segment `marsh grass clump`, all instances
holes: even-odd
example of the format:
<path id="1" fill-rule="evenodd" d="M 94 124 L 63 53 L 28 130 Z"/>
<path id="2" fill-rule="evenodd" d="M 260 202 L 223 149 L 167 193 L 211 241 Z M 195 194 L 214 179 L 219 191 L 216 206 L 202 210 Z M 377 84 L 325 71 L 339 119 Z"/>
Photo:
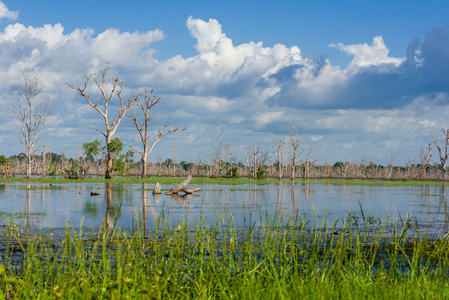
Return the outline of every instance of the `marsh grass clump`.
<path id="1" fill-rule="evenodd" d="M 216 215 L 216 221 L 210 226 L 202 216 L 192 221 L 185 217 L 176 224 L 170 224 L 162 212 L 157 220 L 155 228 L 145 231 L 144 223 L 136 216 L 137 225 L 134 229 L 114 228 L 105 223 L 100 228 L 88 231 L 81 225 L 79 230 L 67 225 L 64 234 L 57 238 L 50 234 L 33 236 L 28 233 L 22 238 L 13 227 L 6 228 L 1 241 L 0 298 L 31 299 L 41 298 L 88 299 L 165 298 L 169 299 L 212 298 L 249 298 L 253 299 L 306 298 L 318 299 L 337 298 L 397 299 L 422 298 L 446 298 L 449 291 L 449 246 L 448 235 L 438 239 L 430 239 L 416 227 L 413 233 L 413 222 L 372 224 L 362 223 L 354 224 L 349 218 L 329 225 L 324 223 L 311 225 L 297 216 L 284 218 L 279 214 L 268 216 L 263 226 L 255 226 L 251 220 L 241 227 L 236 227 L 232 216 L 225 211 L 224 215 Z M 383 237 L 387 230 L 393 234 L 389 237 Z"/>

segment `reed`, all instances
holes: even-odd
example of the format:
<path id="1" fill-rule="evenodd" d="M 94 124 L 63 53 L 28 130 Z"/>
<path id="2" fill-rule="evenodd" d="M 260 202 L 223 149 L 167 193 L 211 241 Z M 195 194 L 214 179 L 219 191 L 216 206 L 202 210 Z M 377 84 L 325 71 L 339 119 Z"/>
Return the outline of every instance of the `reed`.
<path id="1" fill-rule="evenodd" d="M 233 298 L 266 299 L 298 298 L 313 299 L 343 298 L 389 299 L 432 298 L 445 299 L 449 292 L 449 236 L 431 240 L 407 219 L 400 223 L 389 224 L 387 220 L 380 225 L 363 222 L 353 222 L 350 217 L 332 224 L 308 224 L 297 215 L 286 217 L 281 214 L 266 214 L 264 226 L 256 226 L 249 213 L 243 227 L 236 227 L 232 216 L 225 209 L 222 215 L 217 214 L 213 225 L 208 225 L 202 214 L 195 220 L 188 220 L 186 216 L 172 226 L 163 212 L 157 220 L 155 228 L 145 231 L 140 216 L 136 216 L 136 227 L 131 229 L 113 228 L 104 222 L 98 229 L 75 228 L 68 223 L 63 236 L 55 237 L 50 233 L 37 236 L 20 235 L 11 222 L 2 228 L 0 278 L 0 298 L 29 299 L 148 299 Z"/>

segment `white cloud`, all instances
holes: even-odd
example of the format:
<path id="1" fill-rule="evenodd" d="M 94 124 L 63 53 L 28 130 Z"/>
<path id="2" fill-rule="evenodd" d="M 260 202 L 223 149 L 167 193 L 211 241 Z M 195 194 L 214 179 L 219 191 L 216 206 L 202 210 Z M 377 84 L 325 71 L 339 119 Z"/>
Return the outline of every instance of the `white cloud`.
<path id="1" fill-rule="evenodd" d="M 321 135 L 314 135 L 310 137 L 311 141 L 313 142 L 317 142 L 323 139 L 323 136 Z"/>
<path id="2" fill-rule="evenodd" d="M 280 121 L 284 120 L 284 112 L 282 111 L 279 111 L 275 112 L 269 112 L 259 113 L 252 118 L 255 122 L 255 128 L 259 129 L 271 123 L 276 121 Z"/>
<path id="3" fill-rule="evenodd" d="M 49 132 L 58 137 L 55 143 L 78 143 L 77 134 L 83 132 L 83 139 L 89 140 L 99 133 L 86 130 L 83 126 L 105 126 L 98 114 L 86 104 L 85 100 L 67 87 L 66 83 L 75 84 L 77 80 L 82 84 L 84 79 L 83 72 L 88 74 L 100 71 L 104 68 L 106 62 L 110 60 L 111 74 L 118 74 L 125 83 L 128 96 L 143 87 L 155 88 L 155 95 L 162 95 L 163 99 L 156 108 L 155 114 L 161 124 L 172 120 L 174 126 L 188 127 L 189 131 L 183 138 L 193 147 L 199 144 L 209 144 L 204 141 L 214 135 L 220 126 L 231 132 L 230 142 L 237 138 L 245 144 L 256 137 L 257 143 L 265 139 L 270 143 L 274 134 L 288 134 L 289 122 L 295 118 L 303 125 L 311 141 L 329 149 L 358 150 L 365 147 L 379 153 L 386 144 L 391 146 L 407 142 L 407 138 L 413 137 L 416 144 L 438 124 L 442 124 L 447 118 L 440 117 L 446 111 L 435 107 L 447 101 L 447 93 L 416 95 L 413 102 L 400 108 L 384 109 L 381 103 L 369 109 L 346 108 L 343 104 L 363 102 L 363 98 L 351 93 L 360 86 L 352 86 L 352 81 L 359 73 L 368 74 L 370 67 L 381 69 L 376 74 L 384 75 L 381 65 L 387 65 L 392 69 L 397 68 L 404 59 L 391 57 L 382 37 L 375 37 L 372 44 L 345 45 L 341 44 L 333 46 L 355 57 L 347 68 L 335 67 L 328 58 L 316 59 L 304 57 L 298 47 L 278 44 L 265 48 L 262 42 L 248 42 L 237 45 L 224 33 L 218 21 L 213 19 L 206 21 L 189 17 L 186 23 L 190 33 L 196 40 L 197 55 L 190 57 L 176 56 L 164 61 L 157 61 L 153 56 L 152 44 L 165 38 L 164 33 L 157 29 L 144 32 L 124 32 L 111 28 L 97 34 L 91 29 L 78 29 L 66 34 L 61 24 L 33 27 L 20 24 L 8 25 L 0 35 L 0 73 L 6 86 L 16 86 L 22 71 L 39 69 L 42 73 L 48 91 L 56 105 L 56 114 L 49 124 Z M 0 130 L 5 129 L 5 140 L 14 140 L 14 131 L 6 132 L 12 122 L 8 119 L 0 123 Z M 354 102 L 340 102 L 332 97 L 345 87 L 352 98 L 344 98 Z M 282 100 L 289 97 L 289 106 L 268 102 L 274 96 Z M 2 90 L 0 94 L 0 99 L 11 99 L 12 90 Z M 202 133 L 195 132 L 196 128 L 208 128 Z M 371 137 L 373 141 L 362 141 L 361 137 Z M 351 156 L 347 152 L 337 154 L 342 157 Z M 323 150 L 326 155 L 334 155 L 333 151 Z M 95 88 L 89 92 L 98 93 Z M 267 143 L 264 148 L 271 149 Z"/>
<path id="4" fill-rule="evenodd" d="M 0 20 L 5 18 L 7 19 L 14 20 L 18 18 L 19 12 L 17 11 L 10 11 L 2 1 L 0 1 Z"/>
<path id="5" fill-rule="evenodd" d="M 378 66 L 382 64 L 391 64 L 396 67 L 402 63 L 406 58 L 396 58 L 388 56 L 389 54 L 389 50 L 386 46 L 382 37 L 383 36 L 375 36 L 371 45 L 364 43 L 363 44 L 345 45 L 341 43 L 328 45 L 331 47 L 339 49 L 346 53 L 354 56 L 349 67 L 349 71 L 354 68 L 361 67 Z"/>

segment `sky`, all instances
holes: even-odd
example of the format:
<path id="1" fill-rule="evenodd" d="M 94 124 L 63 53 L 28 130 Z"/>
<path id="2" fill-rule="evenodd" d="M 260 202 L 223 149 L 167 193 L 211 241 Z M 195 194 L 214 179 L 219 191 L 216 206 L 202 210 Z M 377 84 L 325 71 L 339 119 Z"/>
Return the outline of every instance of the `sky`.
<path id="1" fill-rule="evenodd" d="M 48 150 L 74 157 L 82 154 L 82 144 L 103 138 L 99 132 L 88 128 L 104 129 L 105 125 L 101 115 L 68 85 L 84 84 L 84 74 L 98 73 L 109 63 L 109 75 L 118 76 L 126 85 L 123 95 L 127 98 L 152 88 L 161 101 L 152 109 L 151 136 L 167 122 L 188 130 L 164 137 L 149 156 L 150 160 L 172 158 L 176 148 L 176 159 L 194 162 L 216 152 L 221 131 L 224 143 L 242 163 L 253 142 L 271 155 L 275 139 L 288 137 L 292 122 L 302 127 L 303 148 L 312 147 L 311 155 L 321 164 L 346 160 L 357 162 L 363 158 L 384 164 L 392 157 L 398 165 L 418 161 L 419 151 L 449 126 L 449 1 L 286 1 L 155 1 L 133 0 L 128 1 L 4 0 L 0 4 L 0 77 L 3 87 L 0 91 L 0 153 L 8 156 L 24 152 L 19 140 L 19 129 L 8 108 L 16 97 L 23 72 L 40 72 L 45 89 L 43 96 L 51 99 L 54 110 L 40 136 L 40 144 L 45 143 Z M 119 137 L 127 144 L 131 143 L 134 130 L 133 124 L 127 118 L 120 125 L 114 137 Z M 88 87 L 93 100 L 99 98 L 98 88 Z M 140 139 L 136 134 L 133 146 L 140 148 Z"/>

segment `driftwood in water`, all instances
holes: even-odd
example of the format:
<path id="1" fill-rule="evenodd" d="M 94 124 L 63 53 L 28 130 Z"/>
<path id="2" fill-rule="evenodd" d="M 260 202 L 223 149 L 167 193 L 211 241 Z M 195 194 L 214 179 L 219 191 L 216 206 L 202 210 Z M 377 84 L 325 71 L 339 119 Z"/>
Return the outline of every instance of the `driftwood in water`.
<path id="1" fill-rule="evenodd" d="M 183 192 L 187 194 L 191 194 L 200 190 L 200 188 L 196 188 L 192 189 L 187 188 L 187 186 L 193 177 L 190 174 L 184 181 L 171 188 L 169 192 L 166 193 L 166 195 L 170 195 L 177 194 L 182 191 Z"/>
<path id="2" fill-rule="evenodd" d="M 161 186 L 158 181 L 154 187 L 153 192 L 153 194 L 161 194 Z"/>

